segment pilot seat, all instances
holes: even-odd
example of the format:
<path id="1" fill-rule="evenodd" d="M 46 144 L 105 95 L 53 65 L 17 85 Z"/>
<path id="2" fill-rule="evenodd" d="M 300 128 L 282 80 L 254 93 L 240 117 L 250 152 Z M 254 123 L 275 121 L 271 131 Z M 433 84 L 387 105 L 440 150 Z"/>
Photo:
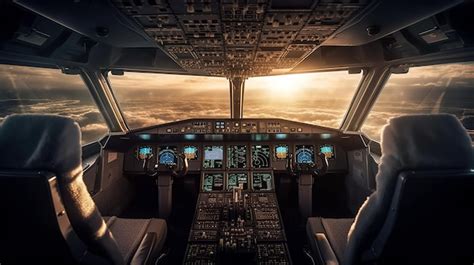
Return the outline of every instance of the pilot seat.
<path id="1" fill-rule="evenodd" d="M 456 116 L 441 114 L 439 115 L 422 115 L 404 116 L 392 119 L 382 132 L 382 154 L 376 179 L 376 190 L 362 205 L 354 219 L 309 218 L 307 224 L 307 234 L 312 250 L 312 254 L 319 264 L 474 264 L 474 235 L 473 231 L 474 221 L 474 170 L 472 170 L 473 156 L 471 140 Z"/>
<path id="2" fill-rule="evenodd" d="M 155 264 L 159 258 L 167 236 L 167 223 L 160 219 L 124 219 L 116 217 L 102 217 L 84 184 L 81 154 L 81 132 L 79 126 L 71 119 L 53 115 L 13 115 L 6 118 L 0 126 L 0 203 L 3 216 L 0 231 L 0 263 L 5 264 Z"/>

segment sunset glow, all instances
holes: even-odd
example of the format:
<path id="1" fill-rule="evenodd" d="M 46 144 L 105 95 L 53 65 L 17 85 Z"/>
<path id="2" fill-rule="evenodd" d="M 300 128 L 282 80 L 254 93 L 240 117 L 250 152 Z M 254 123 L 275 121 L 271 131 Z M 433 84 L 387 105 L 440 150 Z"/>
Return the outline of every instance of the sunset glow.
<path id="1" fill-rule="evenodd" d="M 127 72 L 124 76 L 109 76 L 116 97 L 130 128 L 140 128 L 190 118 L 230 118 L 229 82 L 225 78 Z M 281 118 L 335 128 L 339 127 L 361 79 L 361 74 L 350 75 L 345 71 L 248 78 L 245 85 L 244 118 Z M 474 117 L 474 100 L 472 91 L 474 76 L 474 64 L 453 64 L 413 68 L 406 75 L 392 75 L 361 130 L 377 141 L 380 135 L 380 130 L 389 118 L 412 113 L 451 113 L 466 121 Z M 108 129 L 86 86 L 78 75 L 64 75 L 57 69 L 42 69 L 29 67 L 0 65 L 0 84 L 4 89 L 0 91 L 0 123 L 8 114 L 21 113 L 49 113 L 71 117 L 80 124 L 83 134 L 83 144 L 95 140 L 107 133 Z"/>

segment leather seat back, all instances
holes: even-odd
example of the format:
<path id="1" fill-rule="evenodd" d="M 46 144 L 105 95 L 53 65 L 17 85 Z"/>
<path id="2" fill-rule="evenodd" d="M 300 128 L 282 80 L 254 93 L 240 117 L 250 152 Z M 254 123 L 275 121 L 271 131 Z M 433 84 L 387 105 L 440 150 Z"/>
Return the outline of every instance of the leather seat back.
<path id="1" fill-rule="evenodd" d="M 344 264 L 379 263 L 394 261 L 393 264 L 418 263 L 426 261 L 446 260 L 459 255 L 470 256 L 472 252 L 466 252 L 466 247 L 472 247 L 472 239 L 467 241 L 465 235 L 448 234 L 449 227 L 458 223 L 457 232 L 464 231 L 472 234 L 472 173 L 470 169 L 473 159 L 471 140 L 457 118 L 451 115 L 414 115 L 392 119 L 384 129 L 382 137 L 382 155 L 376 180 L 377 187 L 375 192 L 365 201 L 358 213 L 349 233 Z M 469 189 L 471 194 L 459 194 L 457 190 L 464 191 Z M 441 244 L 446 248 L 444 252 L 431 252 L 440 251 Z"/>
<path id="2" fill-rule="evenodd" d="M 62 214 L 63 208 L 60 200 L 54 175 L 46 172 L 28 171 L 0 171 L 0 201 L 2 213 L 6 213 L 0 227 L 0 260 L 6 264 L 75 264 L 75 258 L 69 249 L 66 240 L 68 236 L 75 237 L 77 242 L 77 236 L 67 232 L 70 228 L 70 224 L 66 215 Z"/>
<path id="3" fill-rule="evenodd" d="M 473 209 L 474 199 L 474 173 L 470 170 L 445 170 L 443 171 L 411 171 L 403 172 L 399 175 L 394 195 L 389 212 L 380 231 L 365 256 L 365 260 L 376 260 L 382 264 L 471 264 L 474 260 L 474 230 L 474 213 Z"/>
<path id="4" fill-rule="evenodd" d="M 81 144 L 81 133 L 78 125 L 71 119 L 53 115 L 13 115 L 6 118 L 0 126 L 0 169 L 2 173 L 0 177 L 0 185 L 5 192 L 1 194 L 1 202 L 2 208 L 7 208 L 9 227 L 2 226 L 1 230 L 21 231 L 25 228 L 28 233 L 19 232 L 23 239 L 15 238 L 15 234 L 7 233 L 8 237 L 0 237 L 2 247 L 0 254 L 0 261 L 45 258 L 41 251 L 47 248 L 56 248 L 56 252 L 48 252 L 52 260 L 66 258 L 82 259 L 82 263 L 89 260 L 93 263 L 102 262 L 114 264 L 124 264 L 123 259 L 115 241 L 87 190 L 82 178 Z M 65 248 L 75 251 L 82 249 L 78 245 L 83 245 L 86 252 L 63 256 Z M 37 252 L 28 244 L 21 245 L 22 240 L 33 242 L 41 247 Z M 60 231 L 72 228 L 73 233 L 67 233 Z M 67 216 L 67 221 L 61 218 L 57 214 Z M 54 205 L 54 201 L 59 201 L 61 205 Z M 70 248 L 70 244 L 76 245 L 75 249 Z M 78 240 L 74 240 L 74 235 L 77 235 Z M 63 237 L 61 240 L 59 231 Z"/>

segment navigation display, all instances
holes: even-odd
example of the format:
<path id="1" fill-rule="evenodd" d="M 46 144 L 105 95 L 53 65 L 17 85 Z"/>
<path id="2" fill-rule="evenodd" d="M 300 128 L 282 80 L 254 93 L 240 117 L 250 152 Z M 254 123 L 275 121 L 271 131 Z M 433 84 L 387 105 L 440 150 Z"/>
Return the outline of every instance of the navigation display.
<path id="1" fill-rule="evenodd" d="M 162 146 L 161 148 L 160 146 L 160 151 L 158 156 L 159 164 L 164 165 L 175 165 L 177 164 L 177 160 L 176 151 L 177 150 L 176 146 Z"/>
<path id="2" fill-rule="evenodd" d="M 185 146 L 183 150 L 183 152 L 187 160 L 196 160 L 198 157 L 198 148 L 195 146 Z"/>
<path id="3" fill-rule="evenodd" d="M 237 187 L 241 184 L 243 185 L 243 189 L 246 190 L 248 189 L 248 174 L 246 173 L 230 173 L 228 174 L 227 185 L 227 190 L 230 191 L 235 187 Z"/>
<path id="4" fill-rule="evenodd" d="M 204 146 L 203 168 L 209 169 L 216 168 L 222 168 L 223 166 L 223 146 Z"/>
<path id="5" fill-rule="evenodd" d="M 331 159 L 335 158 L 334 147 L 333 145 L 324 145 L 320 146 L 320 153 L 324 154 L 326 157 L 326 159 Z"/>
<path id="6" fill-rule="evenodd" d="M 135 153 L 137 159 L 139 160 L 143 160 L 151 158 L 153 155 L 153 151 L 152 147 L 148 146 L 138 146 Z"/>
<path id="7" fill-rule="evenodd" d="M 311 145 L 296 145 L 296 150 L 295 155 L 296 163 L 301 164 L 308 164 L 315 163 L 314 156 L 314 147 Z"/>
<path id="8" fill-rule="evenodd" d="M 278 160 L 284 160 L 288 158 L 289 149 L 288 145 L 279 145 L 275 146 L 275 158 Z"/>
<path id="9" fill-rule="evenodd" d="M 252 153 L 252 167 L 255 168 L 269 168 L 270 166 L 270 146 L 268 145 L 252 145 L 251 149 Z"/>
<path id="10" fill-rule="evenodd" d="M 223 173 L 204 173 L 202 183 L 202 189 L 204 192 L 219 191 L 223 191 L 224 185 L 224 177 Z"/>
<path id="11" fill-rule="evenodd" d="M 260 173 L 254 172 L 252 176 L 253 176 L 252 181 L 252 187 L 254 191 L 269 191 L 273 189 L 273 177 L 271 173 Z"/>
<path id="12" fill-rule="evenodd" d="M 228 168 L 239 168 L 237 169 L 247 168 L 247 146 L 245 145 L 229 145 L 227 149 L 227 164 Z"/>

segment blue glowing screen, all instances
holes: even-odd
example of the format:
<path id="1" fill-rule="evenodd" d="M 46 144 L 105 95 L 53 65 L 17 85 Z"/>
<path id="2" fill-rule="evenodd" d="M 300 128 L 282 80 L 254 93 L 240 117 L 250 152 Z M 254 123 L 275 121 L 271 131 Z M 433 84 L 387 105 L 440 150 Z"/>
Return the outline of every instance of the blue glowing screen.
<path id="1" fill-rule="evenodd" d="M 159 154 L 159 164 L 166 165 L 176 165 L 177 161 L 176 152 L 176 147 L 175 147 L 165 146 L 167 147 L 162 147 Z"/>
<path id="2" fill-rule="evenodd" d="M 151 147 L 147 146 L 142 146 L 138 148 L 137 153 L 137 158 L 141 160 L 144 160 L 148 158 L 152 157 L 153 153 L 153 149 Z"/>
<path id="3" fill-rule="evenodd" d="M 278 159 L 287 159 L 288 155 L 288 149 L 289 149 L 287 145 L 278 145 L 280 146 L 276 146 L 275 151 L 275 157 Z"/>
<path id="4" fill-rule="evenodd" d="M 335 154 L 334 156 L 334 147 L 331 145 L 322 145 L 324 146 L 320 146 L 320 152 L 325 155 L 327 159 L 329 159 L 334 158 Z"/>
<path id="5" fill-rule="evenodd" d="M 193 146 L 185 146 L 184 149 L 184 154 L 188 160 L 196 160 L 198 156 L 198 151 L 197 147 Z"/>

